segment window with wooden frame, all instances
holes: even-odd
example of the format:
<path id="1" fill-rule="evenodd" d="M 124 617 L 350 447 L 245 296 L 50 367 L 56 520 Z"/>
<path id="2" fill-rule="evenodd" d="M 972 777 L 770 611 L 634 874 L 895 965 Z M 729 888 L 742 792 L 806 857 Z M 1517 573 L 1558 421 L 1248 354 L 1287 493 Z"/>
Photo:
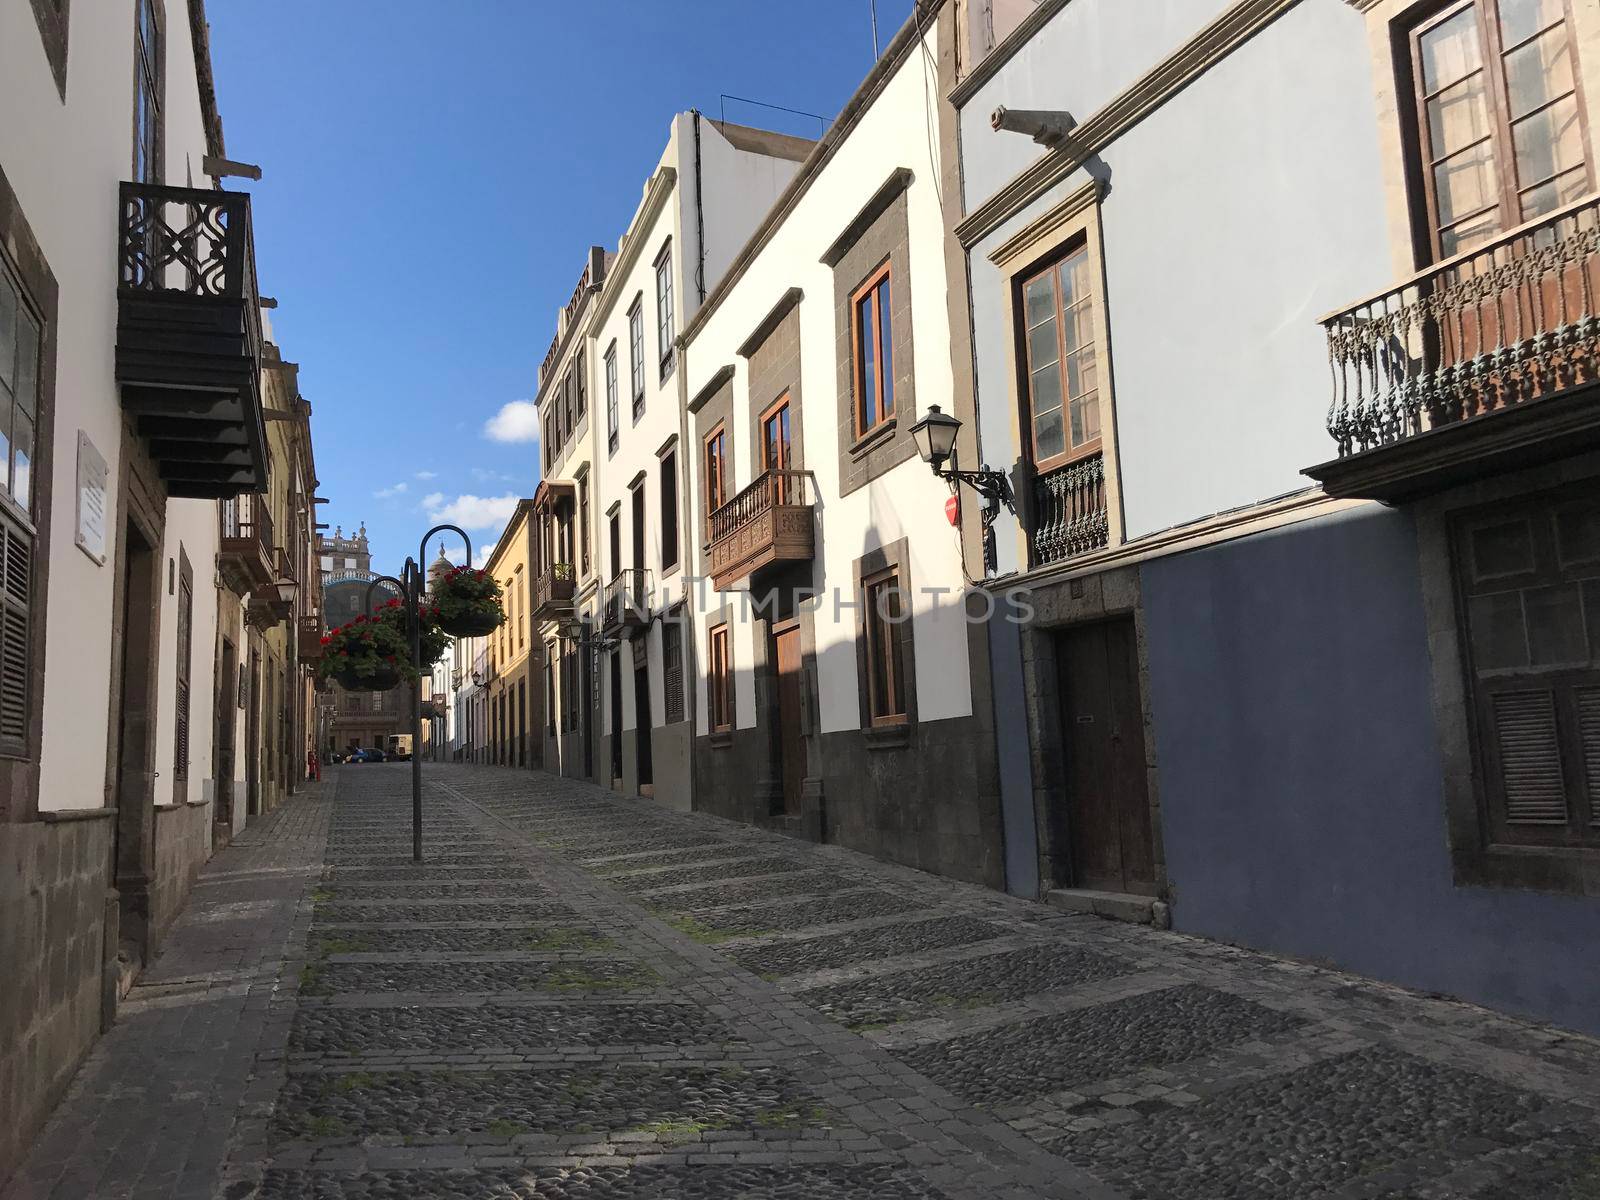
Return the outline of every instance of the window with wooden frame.
<path id="1" fill-rule="evenodd" d="M 712 733 L 729 733 L 733 725 L 733 679 L 729 627 L 724 624 L 710 630 L 708 642 L 708 696 L 710 728 Z"/>
<path id="2" fill-rule="evenodd" d="M 901 626 L 909 618 L 903 607 L 903 597 L 898 570 L 892 568 L 862 579 L 869 718 L 873 727 L 902 725 L 908 721 L 901 642 Z"/>
<path id="3" fill-rule="evenodd" d="M 661 545 L 661 567 L 664 572 L 677 568 L 679 560 L 678 517 L 677 510 L 678 489 L 676 474 L 676 450 L 672 449 L 661 457 L 659 471 L 659 490 Z"/>
<path id="4" fill-rule="evenodd" d="M 788 503 L 789 483 L 787 476 L 778 473 L 792 470 L 792 444 L 790 432 L 790 408 L 788 392 L 763 412 L 760 419 L 762 471 L 772 473 L 770 485 L 771 497 L 774 504 Z"/>
<path id="5" fill-rule="evenodd" d="M 641 294 L 636 297 L 628 313 L 628 325 L 630 344 L 630 379 L 633 417 L 637 419 L 643 411 L 645 394 L 644 335 Z"/>
<path id="6" fill-rule="evenodd" d="M 660 375 L 664 380 L 672 369 L 675 359 L 675 320 L 672 270 L 671 245 L 670 238 L 655 262 L 655 283 L 658 326 L 658 344 Z"/>
<path id="7" fill-rule="evenodd" d="M 135 88 L 133 122 L 133 182 L 156 184 L 162 183 L 164 161 L 164 126 L 163 117 L 165 52 L 164 39 L 164 14 L 160 0 L 136 0 L 135 21 Z"/>
<path id="8" fill-rule="evenodd" d="M 867 435 L 895 413 L 893 346 L 891 307 L 891 266 L 886 261 L 851 294 L 852 342 L 852 369 L 855 397 L 856 436 L 860 438 Z"/>
<path id="9" fill-rule="evenodd" d="M 1020 283 L 1026 380 L 1024 417 L 1034 466 L 1041 473 L 1101 449 L 1098 356 L 1095 328 L 1096 287 L 1088 247 L 1081 243 Z"/>
<path id="10" fill-rule="evenodd" d="M 32 697 L 31 668 L 32 623 L 34 618 L 33 587 L 36 509 L 34 464 L 40 417 L 42 349 L 45 331 L 43 321 L 29 306 L 20 283 L 0 255 L 0 567 L 4 567 L 0 582 L 0 756 L 22 757 L 28 754 L 29 715 Z"/>
<path id="11" fill-rule="evenodd" d="M 608 438 L 609 452 L 614 453 L 617 449 L 619 437 L 619 413 L 617 343 L 613 340 L 605 354 L 604 364 Z"/>
<path id="12" fill-rule="evenodd" d="M 587 413 L 587 391 L 586 360 L 584 352 L 580 350 L 576 356 L 574 374 L 577 418 L 581 421 Z"/>
<path id="13" fill-rule="evenodd" d="M 517 614 L 515 621 L 517 632 L 517 642 L 519 650 L 525 645 L 526 624 L 523 619 L 528 611 L 526 603 L 525 590 L 525 580 L 519 567 L 516 584 L 516 600 Z"/>
<path id="14" fill-rule="evenodd" d="M 1452 542 L 1468 683 L 1477 724 L 1481 810 L 1488 844 L 1600 847 L 1600 500 L 1591 484 L 1473 512 L 1455 520 Z"/>
<path id="15" fill-rule="evenodd" d="M 586 475 L 578 481 L 579 503 L 579 522 L 581 573 L 586 576 L 591 570 L 590 540 L 589 532 L 590 526 L 588 476 Z"/>
<path id="16" fill-rule="evenodd" d="M 1428 242 L 1435 260 L 1451 257 L 1587 194 L 1591 189 L 1585 113 L 1567 0 L 1463 0 L 1439 10 L 1407 31 Z"/>
<path id="17" fill-rule="evenodd" d="M 707 531 L 710 538 L 710 518 L 727 500 L 727 476 L 728 468 L 726 450 L 727 439 L 725 426 L 719 423 L 704 440 L 704 454 Z"/>
<path id="18" fill-rule="evenodd" d="M 173 773 L 175 783 L 186 785 L 189 776 L 191 706 L 192 627 L 193 617 L 193 571 L 188 559 L 180 549 L 180 565 L 178 599 L 178 618 L 176 642 L 176 680 L 174 729 L 175 733 Z M 174 789 L 174 802 L 184 802 L 187 798 L 186 787 Z"/>
<path id="19" fill-rule="evenodd" d="M 663 666 L 664 720 L 667 725 L 684 721 L 685 713 L 683 665 L 683 632 L 680 613 L 663 623 Z"/>

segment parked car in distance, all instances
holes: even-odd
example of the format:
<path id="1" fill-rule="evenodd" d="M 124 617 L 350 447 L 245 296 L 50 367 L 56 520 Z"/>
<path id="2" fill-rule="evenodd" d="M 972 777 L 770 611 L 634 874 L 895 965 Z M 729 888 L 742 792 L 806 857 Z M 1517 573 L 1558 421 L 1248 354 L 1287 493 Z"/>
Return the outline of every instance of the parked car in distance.
<path id="1" fill-rule="evenodd" d="M 352 764 L 357 763 L 383 763 L 386 757 L 383 751 L 376 748 L 361 748 L 351 753 L 346 761 Z"/>

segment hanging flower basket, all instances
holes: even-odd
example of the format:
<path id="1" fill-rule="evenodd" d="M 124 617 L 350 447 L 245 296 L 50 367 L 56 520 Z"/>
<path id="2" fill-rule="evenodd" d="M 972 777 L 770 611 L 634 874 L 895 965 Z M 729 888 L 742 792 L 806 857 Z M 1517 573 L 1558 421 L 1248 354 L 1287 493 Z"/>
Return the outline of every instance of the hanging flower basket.
<path id="1" fill-rule="evenodd" d="M 484 636 L 496 630 L 505 620 L 501 587 L 497 580 L 486 572 L 468 567 L 460 567 L 449 571 L 436 582 L 429 598 L 440 628 L 448 635 L 456 637 Z"/>
<path id="2" fill-rule="evenodd" d="M 409 639 L 405 636 L 403 616 L 398 620 L 382 616 L 370 617 L 363 615 L 332 631 L 322 639 L 323 656 L 318 665 L 319 676 L 333 680 L 349 691 L 381 691 L 393 689 L 405 678 L 414 678 L 416 673 L 410 664 Z"/>

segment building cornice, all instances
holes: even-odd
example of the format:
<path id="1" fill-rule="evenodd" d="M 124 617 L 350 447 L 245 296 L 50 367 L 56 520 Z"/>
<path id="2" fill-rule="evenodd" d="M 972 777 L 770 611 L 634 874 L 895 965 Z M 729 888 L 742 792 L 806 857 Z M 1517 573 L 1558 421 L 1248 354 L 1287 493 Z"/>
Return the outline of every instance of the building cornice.
<path id="1" fill-rule="evenodd" d="M 687 409 L 690 414 L 697 414 L 715 394 L 734 377 L 735 367 L 731 364 L 727 364 L 717 370 L 710 378 L 688 402 Z"/>
<path id="2" fill-rule="evenodd" d="M 959 110 L 1046 24 L 1071 0 L 1038 0 L 1036 5 L 1021 22 L 984 57 L 948 94 L 948 102 Z"/>
<path id="3" fill-rule="evenodd" d="M 687 346 L 705 325 L 762 250 L 807 193 L 811 185 L 916 46 L 936 28 L 934 19 L 947 0 L 915 0 L 912 14 L 797 171 L 792 180 L 685 328 L 681 342 Z"/>
<path id="4" fill-rule="evenodd" d="M 997 266 L 1003 268 L 1031 251 L 1032 247 L 1085 210 L 1098 203 L 1104 194 L 1105 186 L 1101 180 L 1092 180 L 1020 230 L 991 252 L 988 257 Z"/>
<path id="5" fill-rule="evenodd" d="M 188 0 L 191 40 L 196 70 L 197 84 L 208 153 L 215 158 L 226 158 L 222 124 L 216 100 L 213 68 L 209 39 L 209 29 L 204 0 Z"/>
<path id="6" fill-rule="evenodd" d="M 883 212 L 910 187 L 915 176 L 909 168 L 897 167 L 821 256 L 819 262 L 831 268 L 837 266 Z"/>
<path id="7" fill-rule="evenodd" d="M 615 263 L 608 267 L 606 283 L 602 289 L 592 319 L 595 325 L 603 324 L 627 284 L 629 275 L 643 253 L 647 233 L 664 207 L 675 186 L 677 175 L 676 168 L 665 166 L 657 171 L 648 184 L 639 212 L 621 239 Z"/>
<path id="8" fill-rule="evenodd" d="M 790 287 L 738 348 L 736 352 L 739 357 L 748 358 L 762 345 L 787 315 L 803 298 L 803 290 L 797 287 Z M 730 366 L 722 369 L 731 376 L 732 370 Z"/>
<path id="9" fill-rule="evenodd" d="M 962 245 L 968 249 L 1009 220 L 1050 187 L 1067 178 L 1087 160 L 1136 125 L 1301 0 L 1240 0 L 1122 93 L 1074 128 L 1069 145 L 1049 150 L 958 223 L 955 230 Z"/>

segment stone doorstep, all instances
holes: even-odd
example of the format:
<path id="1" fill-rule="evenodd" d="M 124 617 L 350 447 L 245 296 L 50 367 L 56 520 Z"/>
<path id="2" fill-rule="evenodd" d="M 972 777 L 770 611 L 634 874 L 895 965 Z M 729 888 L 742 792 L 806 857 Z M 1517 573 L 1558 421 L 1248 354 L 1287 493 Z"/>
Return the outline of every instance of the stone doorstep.
<path id="1" fill-rule="evenodd" d="M 1047 892 L 1046 901 L 1050 906 L 1066 911 L 1089 914 L 1136 924 L 1151 925 L 1160 929 L 1170 929 L 1170 911 L 1166 902 L 1151 896 L 1080 889 L 1058 889 Z"/>

